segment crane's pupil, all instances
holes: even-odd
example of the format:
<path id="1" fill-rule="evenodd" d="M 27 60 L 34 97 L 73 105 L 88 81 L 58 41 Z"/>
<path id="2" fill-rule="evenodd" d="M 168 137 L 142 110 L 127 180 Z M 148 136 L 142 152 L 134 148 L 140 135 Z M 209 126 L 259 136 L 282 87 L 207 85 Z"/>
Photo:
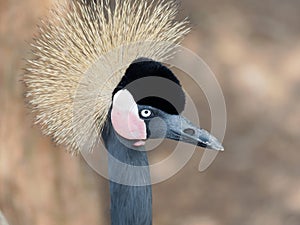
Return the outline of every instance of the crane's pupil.
<path id="1" fill-rule="evenodd" d="M 149 117 L 151 115 L 151 111 L 149 110 L 142 110 L 141 114 L 143 118 L 144 117 Z"/>

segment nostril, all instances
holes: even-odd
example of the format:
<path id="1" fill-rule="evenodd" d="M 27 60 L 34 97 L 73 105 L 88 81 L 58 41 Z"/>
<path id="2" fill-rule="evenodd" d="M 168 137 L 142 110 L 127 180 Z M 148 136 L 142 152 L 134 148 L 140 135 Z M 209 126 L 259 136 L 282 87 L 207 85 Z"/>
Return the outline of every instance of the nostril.
<path id="1" fill-rule="evenodd" d="M 184 132 L 185 133 L 192 136 L 193 134 L 194 136 L 195 132 L 193 129 L 187 128 L 189 129 L 185 129 Z"/>

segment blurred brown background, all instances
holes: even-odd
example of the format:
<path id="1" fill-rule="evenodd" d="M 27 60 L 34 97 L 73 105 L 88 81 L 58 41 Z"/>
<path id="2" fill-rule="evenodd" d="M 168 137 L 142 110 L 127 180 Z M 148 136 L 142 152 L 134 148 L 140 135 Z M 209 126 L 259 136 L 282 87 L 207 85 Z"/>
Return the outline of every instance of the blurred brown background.
<path id="1" fill-rule="evenodd" d="M 205 173 L 199 173 L 197 169 L 201 156 L 202 150 L 197 151 L 186 167 L 170 180 L 154 186 L 154 224 L 169 225 L 300 225 L 300 107 L 299 103 L 300 91 L 300 1 L 258 0 L 182 0 L 182 14 L 190 16 L 193 26 L 193 31 L 185 40 L 183 44 L 201 56 L 216 74 L 224 93 L 228 112 L 228 125 L 224 144 L 226 151 L 218 156 L 213 165 Z M 0 0 L 0 208 L 6 216 L 11 225 L 88 225 L 108 224 L 109 211 L 108 183 L 91 170 L 80 157 L 73 157 L 64 152 L 62 147 L 56 147 L 49 138 L 42 136 L 38 128 L 33 127 L 31 114 L 25 109 L 23 101 L 23 88 L 19 80 L 24 63 L 21 59 L 28 56 L 29 45 L 25 42 L 30 42 L 40 18 L 46 16 L 51 4 L 51 0 Z M 192 94 L 201 114 L 201 122 L 205 128 L 209 129 L 209 112 L 204 98 L 201 94 L 186 87 Z M 156 151 L 164 151 L 163 147 Z"/>

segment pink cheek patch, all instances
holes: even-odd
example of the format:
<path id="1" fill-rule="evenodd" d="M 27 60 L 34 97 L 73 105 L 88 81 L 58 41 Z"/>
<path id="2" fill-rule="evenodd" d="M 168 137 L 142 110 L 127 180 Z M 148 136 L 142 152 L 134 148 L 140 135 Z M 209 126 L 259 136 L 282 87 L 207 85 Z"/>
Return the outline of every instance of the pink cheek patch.
<path id="1" fill-rule="evenodd" d="M 121 90 L 116 93 L 113 100 L 113 104 L 111 114 L 111 118 L 112 124 L 116 132 L 121 136 L 126 139 L 131 140 L 145 140 L 147 136 L 146 131 L 146 126 L 143 120 L 139 118 L 138 108 L 131 94 L 126 90 Z M 144 144 L 137 142 L 137 147 Z"/>
<path id="2" fill-rule="evenodd" d="M 141 140 L 146 139 L 146 130 L 144 121 L 137 117 L 135 113 L 131 112 L 116 110 L 112 110 L 111 117 L 112 123 L 115 130 L 119 135 L 127 139 L 132 140 Z"/>

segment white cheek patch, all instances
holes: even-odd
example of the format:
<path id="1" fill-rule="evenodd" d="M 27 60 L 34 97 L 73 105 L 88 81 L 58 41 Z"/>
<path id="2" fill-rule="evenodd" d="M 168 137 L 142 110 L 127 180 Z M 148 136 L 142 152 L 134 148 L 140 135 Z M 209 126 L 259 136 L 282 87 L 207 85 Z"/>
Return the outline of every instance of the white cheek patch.
<path id="1" fill-rule="evenodd" d="M 111 114 L 111 119 L 113 127 L 118 134 L 124 138 L 130 140 L 145 140 L 147 136 L 146 131 L 146 126 L 143 120 L 139 116 L 138 107 L 133 97 L 128 90 L 120 90 L 115 94 L 113 98 L 113 102 Z"/>

